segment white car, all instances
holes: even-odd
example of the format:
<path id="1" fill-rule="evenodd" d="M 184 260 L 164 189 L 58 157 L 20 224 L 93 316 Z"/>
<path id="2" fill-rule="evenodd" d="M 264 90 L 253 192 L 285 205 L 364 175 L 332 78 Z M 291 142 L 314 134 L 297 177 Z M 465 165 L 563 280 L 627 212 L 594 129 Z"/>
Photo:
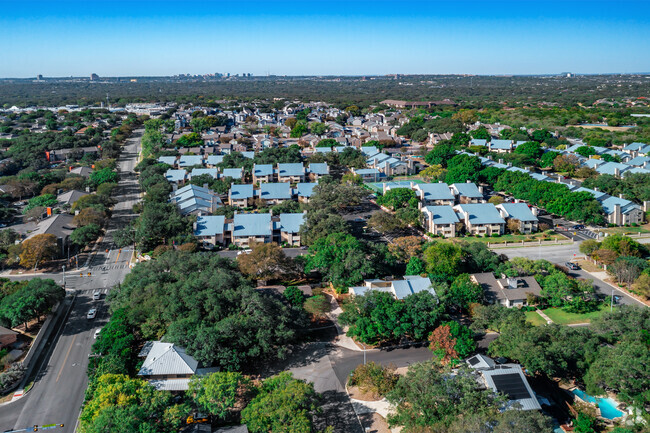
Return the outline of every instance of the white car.
<path id="1" fill-rule="evenodd" d="M 101 328 L 98 328 L 94 333 L 94 339 L 98 339 L 97 338 L 99 335 L 101 331 Z"/>
<path id="2" fill-rule="evenodd" d="M 93 308 L 89 310 L 87 314 L 87 319 L 90 320 L 95 318 L 97 313 L 97 310 L 94 308 Z"/>

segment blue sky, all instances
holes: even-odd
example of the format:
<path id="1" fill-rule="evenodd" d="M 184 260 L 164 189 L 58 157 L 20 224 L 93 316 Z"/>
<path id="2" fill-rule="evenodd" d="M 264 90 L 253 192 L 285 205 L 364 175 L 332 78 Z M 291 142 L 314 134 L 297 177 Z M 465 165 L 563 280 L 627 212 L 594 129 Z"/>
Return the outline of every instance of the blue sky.
<path id="1" fill-rule="evenodd" d="M 169 75 L 181 73 L 206 73 L 219 72 L 288 75 L 369 75 L 395 73 L 543 74 L 570 71 L 581 73 L 650 72 L 650 1 L 601 1 L 595 0 L 573 1 L 480 1 L 340 0 L 262 1 L 252 0 L 206 1 L 178 0 L 86 1 L 68 0 L 48 1 L 0 0 L 0 77 L 67 76 L 84 76 L 94 73 L 105 76 Z"/>

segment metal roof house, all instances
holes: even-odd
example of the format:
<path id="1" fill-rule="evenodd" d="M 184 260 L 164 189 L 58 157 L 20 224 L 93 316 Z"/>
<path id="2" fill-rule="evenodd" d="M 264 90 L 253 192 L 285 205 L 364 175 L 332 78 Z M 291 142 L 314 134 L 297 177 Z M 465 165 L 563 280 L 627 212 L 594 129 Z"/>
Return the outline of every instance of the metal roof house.
<path id="1" fill-rule="evenodd" d="M 194 168 L 190 173 L 190 179 L 196 176 L 198 176 L 206 174 L 210 176 L 216 180 L 219 176 L 219 172 L 217 168 Z"/>
<path id="2" fill-rule="evenodd" d="M 301 244 L 300 229 L 305 220 L 305 213 L 283 213 L 279 215 L 279 220 L 276 225 L 280 232 L 280 241 L 293 246 L 298 246 Z"/>
<path id="3" fill-rule="evenodd" d="M 504 234 L 505 222 L 494 205 L 490 203 L 480 203 L 478 204 L 464 204 L 456 205 L 454 208 L 459 218 L 464 224 L 468 232 L 474 235 L 484 235 L 489 236 L 493 234 Z"/>
<path id="4" fill-rule="evenodd" d="M 280 182 L 278 183 L 261 183 L 260 188 L 258 192 L 258 197 L 262 200 L 267 204 L 277 204 L 287 200 L 292 200 L 292 191 L 289 182 Z"/>
<path id="5" fill-rule="evenodd" d="M 225 216 L 219 215 L 206 215 L 208 216 L 199 215 L 196 222 L 193 226 L 193 233 L 203 245 L 204 247 L 209 245 L 214 246 L 226 243 L 224 237 L 225 225 Z"/>
<path id="6" fill-rule="evenodd" d="M 243 168 L 224 168 L 220 177 L 223 178 L 229 177 L 236 180 L 239 180 L 243 178 L 243 172 L 244 172 Z"/>
<path id="7" fill-rule="evenodd" d="M 477 185 L 469 181 L 465 183 L 455 183 L 450 186 L 451 191 L 454 195 L 457 203 L 464 204 L 475 203 L 479 203 L 484 202 L 483 189 L 482 187 L 477 187 Z"/>
<path id="8" fill-rule="evenodd" d="M 236 245 L 242 247 L 248 247 L 251 242 L 269 243 L 273 241 L 273 224 L 271 218 L 271 214 L 247 214 L 235 213 L 232 225 L 232 242 Z"/>
<path id="9" fill-rule="evenodd" d="M 177 157 L 175 156 L 160 156 L 157 160 L 159 163 L 163 163 L 169 165 L 173 167 L 176 165 Z"/>
<path id="10" fill-rule="evenodd" d="M 513 149 L 513 142 L 510 140 L 497 139 L 493 139 L 489 144 L 490 151 L 498 153 L 510 153 Z"/>
<path id="11" fill-rule="evenodd" d="M 541 406 L 527 380 L 520 365 L 516 364 L 504 364 L 498 365 L 489 357 L 482 355 L 476 355 L 467 359 L 466 363 L 474 370 L 477 375 L 477 380 L 488 389 L 492 390 L 496 393 L 502 393 L 508 397 L 508 409 L 529 410 L 541 410 Z"/>
<path id="12" fill-rule="evenodd" d="M 214 167 L 215 166 L 223 162 L 224 155 L 208 155 L 206 159 L 206 165 Z"/>
<path id="13" fill-rule="evenodd" d="M 418 198 L 423 206 L 436 205 L 453 205 L 455 201 L 455 197 L 452 193 L 449 186 L 445 183 L 433 183 L 429 184 L 414 184 L 413 188 Z"/>
<path id="14" fill-rule="evenodd" d="M 254 164 L 253 167 L 253 174 L 252 172 L 253 183 L 264 182 L 273 182 L 274 178 L 274 168 L 272 164 Z"/>
<path id="15" fill-rule="evenodd" d="M 200 212 L 209 213 L 215 212 L 218 207 L 222 206 L 222 202 L 219 196 L 210 189 L 190 184 L 171 193 L 170 197 L 170 201 L 177 205 L 182 215 L 196 214 Z"/>
<path id="16" fill-rule="evenodd" d="M 351 170 L 353 174 L 360 176 L 364 182 L 378 182 L 381 176 L 381 172 L 376 168 L 372 168 L 360 169 L 352 168 Z"/>
<path id="17" fill-rule="evenodd" d="M 519 221 L 519 233 L 526 234 L 536 232 L 538 229 L 538 218 L 527 204 L 519 202 L 520 203 L 505 203 L 497 205 L 496 207 L 502 217 L 507 220 L 512 219 Z"/>
<path id="18" fill-rule="evenodd" d="M 200 155 L 181 155 L 178 161 L 178 166 L 181 167 L 189 167 L 203 165 L 203 157 Z"/>
<path id="19" fill-rule="evenodd" d="M 249 207 L 252 203 L 254 199 L 254 189 L 252 184 L 236 184 L 232 183 L 228 195 L 228 205 L 243 208 Z"/>
<path id="20" fill-rule="evenodd" d="M 306 174 L 305 166 L 301 163 L 277 163 L 277 172 L 278 182 L 304 182 Z"/>
<path id="21" fill-rule="evenodd" d="M 421 209 L 423 214 L 424 226 L 426 231 L 435 235 L 446 237 L 456 237 L 456 224 L 460 222 L 460 220 L 451 206 L 426 206 Z"/>
<path id="22" fill-rule="evenodd" d="M 319 184 L 317 183 L 298 183 L 293 190 L 293 195 L 295 195 L 300 202 L 308 202 L 314 192 L 313 193 L 314 188 Z"/>
<path id="23" fill-rule="evenodd" d="M 183 184 L 186 180 L 187 174 L 185 170 L 183 169 L 168 169 L 165 174 L 165 177 L 169 183 L 178 183 Z"/>
<path id="24" fill-rule="evenodd" d="M 140 357 L 146 357 L 137 375 L 145 379 L 158 390 L 173 391 L 184 391 L 188 389 L 190 379 L 194 375 L 200 375 L 218 371 L 218 369 L 203 369 L 199 368 L 199 363 L 191 356 L 187 354 L 184 348 L 177 346 L 172 343 L 168 343 L 159 341 L 148 342 L 140 353 Z"/>
<path id="25" fill-rule="evenodd" d="M 644 216 L 644 209 L 637 204 L 620 196 L 618 197 L 611 196 L 603 192 L 581 187 L 574 190 L 574 192 L 586 192 L 592 195 L 601 205 L 607 218 L 608 223 L 613 224 L 620 225 L 636 223 L 642 223 Z M 647 207 L 647 202 L 643 204 Z"/>
<path id="26" fill-rule="evenodd" d="M 432 286 L 430 279 L 426 277 L 416 276 L 404 276 L 404 280 L 386 280 L 380 279 L 364 280 L 364 286 L 352 287 L 349 288 L 349 293 L 354 296 L 362 296 L 371 291 L 378 291 L 392 294 L 395 299 L 402 300 L 412 294 L 427 291 L 436 296 L 436 293 Z"/>
<path id="27" fill-rule="evenodd" d="M 310 163 L 307 170 L 309 177 L 312 181 L 317 181 L 321 177 L 329 174 L 330 171 L 327 163 Z"/>

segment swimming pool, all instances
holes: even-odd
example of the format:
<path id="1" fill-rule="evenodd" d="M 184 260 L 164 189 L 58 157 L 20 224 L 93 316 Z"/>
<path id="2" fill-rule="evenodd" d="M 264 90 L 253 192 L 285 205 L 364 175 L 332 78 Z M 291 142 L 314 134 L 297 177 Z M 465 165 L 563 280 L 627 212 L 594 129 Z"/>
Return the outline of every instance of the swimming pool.
<path id="1" fill-rule="evenodd" d="M 575 395 L 579 397 L 583 400 L 590 403 L 595 403 L 599 407 L 601 414 L 602 418 L 613 419 L 622 416 L 624 413 L 617 409 L 617 405 L 615 401 L 610 398 L 600 398 L 591 396 L 587 394 L 583 391 L 578 389 L 575 389 L 571 392 Z"/>

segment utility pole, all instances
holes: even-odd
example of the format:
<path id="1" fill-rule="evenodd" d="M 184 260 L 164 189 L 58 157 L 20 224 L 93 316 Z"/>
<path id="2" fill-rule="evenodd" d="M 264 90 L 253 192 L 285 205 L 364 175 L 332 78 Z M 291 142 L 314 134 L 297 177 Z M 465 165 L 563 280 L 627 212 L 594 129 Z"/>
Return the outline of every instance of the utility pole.
<path id="1" fill-rule="evenodd" d="M 614 290 L 612 289 L 611 299 L 610 304 L 610 312 L 614 311 L 613 310 L 614 296 Z"/>

